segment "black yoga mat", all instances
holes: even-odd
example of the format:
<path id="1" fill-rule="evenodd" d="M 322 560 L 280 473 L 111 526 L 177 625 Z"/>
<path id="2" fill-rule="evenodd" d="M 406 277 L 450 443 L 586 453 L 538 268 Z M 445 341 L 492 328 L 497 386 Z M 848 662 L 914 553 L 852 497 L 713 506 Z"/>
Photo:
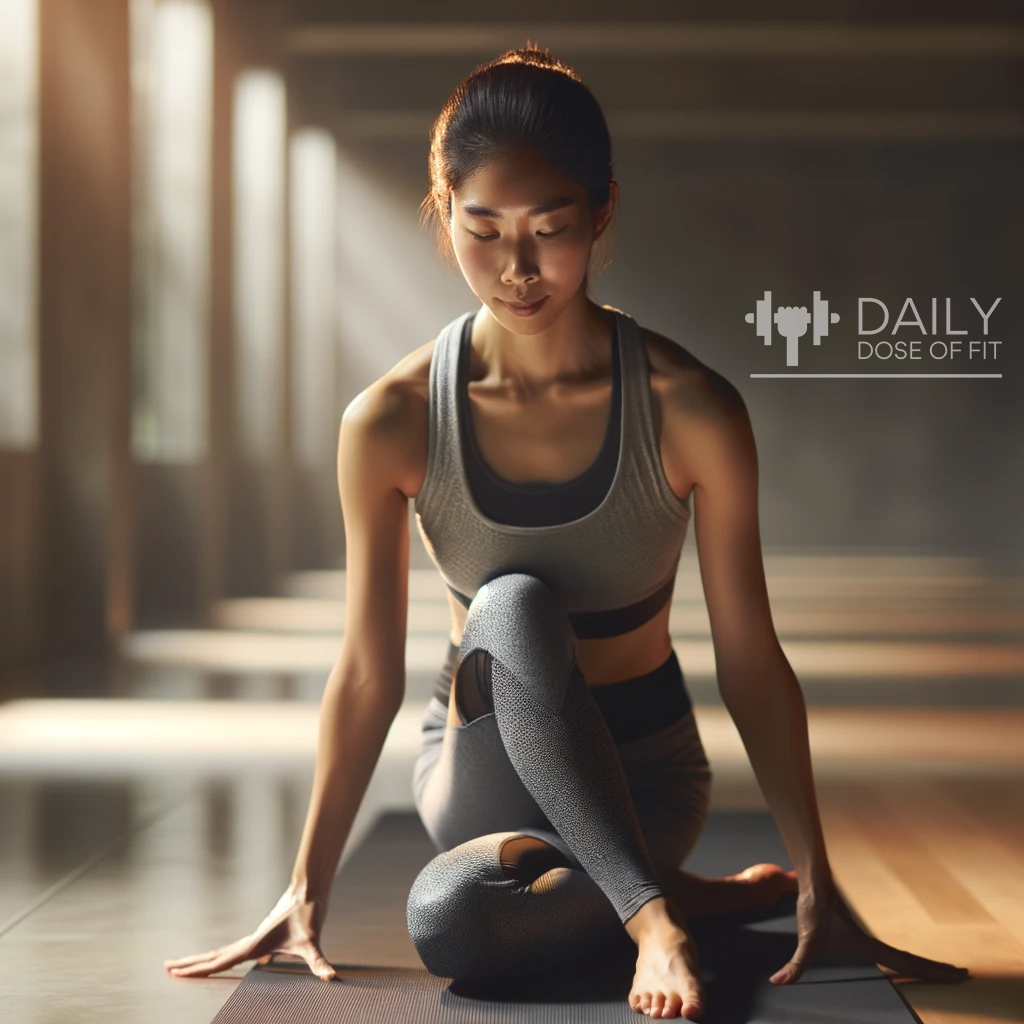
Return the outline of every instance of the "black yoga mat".
<path id="1" fill-rule="evenodd" d="M 426 972 L 408 935 L 405 914 L 406 897 L 419 870 L 436 853 L 415 812 L 385 813 L 336 878 L 323 943 L 325 954 L 343 977 L 326 983 L 312 975 L 303 960 L 279 954 L 272 961 L 249 971 L 214 1020 L 214 1024 L 387 1024 L 398 1021 L 422 1024 L 607 1024 L 652 1019 L 631 1009 L 626 1001 L 635 967 L 636 947 L 624 932 L 587 962 L 547 977 L 537 976 L 498 983 L 454 983 Z M 918 1019 L 876 964 L 849 960 L 811 964 L 793 986 L 773 986 L 767 978 L 786 962 L 796 948 L 795 896 L 787 896 L 766 911 L 694 922 L 690 925 L 699 953 L 708 1003 L 702 1024 L 911 1024 Z M 686 868 L 704 876 L 733 874 L 758 861 L 791 866 L 771 815 L 766 812 L 712 812 Z"/>

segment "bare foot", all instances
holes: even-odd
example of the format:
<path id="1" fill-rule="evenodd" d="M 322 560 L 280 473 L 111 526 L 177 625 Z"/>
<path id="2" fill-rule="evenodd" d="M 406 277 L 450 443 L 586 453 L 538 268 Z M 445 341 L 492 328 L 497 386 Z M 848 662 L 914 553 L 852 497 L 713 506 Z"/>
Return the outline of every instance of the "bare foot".
<path id="1" fill-rule="evenodd" d="M 662 896 L 648 902 L 626 923 L 627 930 L 638 946 L 638 958 L 628 1001 L 631 1008 L 654 1018 L 682 1017 L 691 1020 L 700 1020 L 704 1013 L 705 995 L 699 972 L 699 959 L 695 943 L 683 924 L 677 923 L 678 909 L 670 910 L 668 901 Z"/>
<path id="2" fill-rule="evenodd" d="M 758 863 L 737 874 L 720 878 L 705 878 L 676 868 L 669 872 L 666 881 L 687 921 L 723 914 L 747 911 L 769 906 L 785 894 L 798 892 L 798 879 L 795 871 L 787 871 L 774 863 Z"/>

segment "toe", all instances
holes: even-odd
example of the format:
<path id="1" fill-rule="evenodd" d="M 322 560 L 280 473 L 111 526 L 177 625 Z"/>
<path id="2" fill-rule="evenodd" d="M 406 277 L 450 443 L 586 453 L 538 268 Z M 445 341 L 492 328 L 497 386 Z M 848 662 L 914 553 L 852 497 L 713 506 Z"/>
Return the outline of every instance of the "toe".
<path id="1" fill-rule="evenodd" d="M 682 1007 L 679 1014 L 689 1020 L 700 1020 L 703 1015 L 704 1010 L 703 999 L 699 993 L 691 990 L 686 995 L 682 1002 Z"/>
<path id="2" fill-rule="evenodd" d="M 632 1009 L 639 1013 L 648 1013 L 650 1009 L 651 997 L 651 993 L 642 991 L 634 991 L 630 993 L 628 1001 Z"/>

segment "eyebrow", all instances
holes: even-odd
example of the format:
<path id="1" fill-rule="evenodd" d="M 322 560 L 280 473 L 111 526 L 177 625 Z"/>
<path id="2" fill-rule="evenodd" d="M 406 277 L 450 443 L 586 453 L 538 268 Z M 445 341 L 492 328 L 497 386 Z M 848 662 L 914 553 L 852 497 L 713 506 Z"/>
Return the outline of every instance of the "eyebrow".
<path id="1" fill-rule="evenodd" d="M 528 211 L 528 216 L 537 216 L 555 211 L 569 205 L 573 205 L 575 201 L 569 197 L 559 196 L 549 201 Z M 465 212 L 471 215 L 486 217 L 500 217 L 499 212 L 488 207 L 471 204 L 467 204 L 462 207 Z"/>

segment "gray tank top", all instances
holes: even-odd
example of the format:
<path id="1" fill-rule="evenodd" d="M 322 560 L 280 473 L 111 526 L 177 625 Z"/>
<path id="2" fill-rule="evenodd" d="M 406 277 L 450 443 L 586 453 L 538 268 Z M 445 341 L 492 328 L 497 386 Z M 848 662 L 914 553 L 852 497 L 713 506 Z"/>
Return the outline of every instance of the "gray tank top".
<path id="1" fill-rule="evenodd" d="M 467 387 L 459 378 L 460 338 L 476 310 L 461 314 L 438 333 L 429 373 L 429 447 L 425 478 L 414 503 L 416 523 L 426 547 L 450 591 L 467 607 L 480 586 L 498 575 L 517 571 L 539 576 L 560 594 L 578 637 L 617 636 L 649 621 L 670 598 L 690 516 L 689 504 L 674 493 L 665 475 L 654 425 L 646 349 L 635 319 L 608 305 L 616 317 L 621 365 L 621 426 L 617 468 L 610 488 L 596 508 L 580 518 L 554 525 L 524 526 L 497 522 L 483 515 L 470 490 L 461 438 L 457 387 Z"/>

